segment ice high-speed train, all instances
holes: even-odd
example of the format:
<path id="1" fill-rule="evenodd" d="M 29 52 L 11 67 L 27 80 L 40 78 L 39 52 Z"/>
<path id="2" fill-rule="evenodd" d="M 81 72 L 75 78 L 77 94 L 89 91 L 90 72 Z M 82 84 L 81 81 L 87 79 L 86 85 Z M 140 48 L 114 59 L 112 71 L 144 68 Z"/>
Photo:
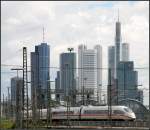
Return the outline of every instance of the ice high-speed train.
<path id="1" fill-rule="evenodd" d="M 110 119 L 110 115 L 108 113 L 108 106 L 82 106 L 80 107 L 70 107 L 70 108 L 67 112 L 67 108 L 65 107 L 59 107 L 53 108 L 51 109 L 52 115 L 52 120 L 67 120 L 69 118 L 71 120 L 106 120 Z M 136 117 L 133 111 L 127 107 L 125 106 L 111 106 L 111 119 L 114 120 L 135 120 Z M 47 109 L 43 109 L 41 110 L 37 110 L 36 114 L 40 114 L 40 119 L 42 120 L 46 120 L 47 118 Z M 33 111 L 29 110 L 29 119 L 33 118 L 32 117 L 32 112 Z M 68 113 L 68 117 L 67 115 Z"/>

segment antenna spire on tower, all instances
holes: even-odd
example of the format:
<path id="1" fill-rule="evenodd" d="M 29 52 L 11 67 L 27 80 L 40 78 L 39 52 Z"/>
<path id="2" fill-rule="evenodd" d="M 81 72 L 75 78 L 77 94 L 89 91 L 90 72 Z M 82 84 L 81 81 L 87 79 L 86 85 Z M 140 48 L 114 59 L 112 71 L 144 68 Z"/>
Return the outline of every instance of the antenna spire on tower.
<path id="1" fill-rule="evenodd" d="M 119 21 L 119 7 L 118 9 L 118 23 Z"/>
<path id="2" fill-rule="evenodd" d="M 45 31 L 43 26 L 43 42 L 44 44 L 44 38 L 45 32 L 44 31 Z"/>

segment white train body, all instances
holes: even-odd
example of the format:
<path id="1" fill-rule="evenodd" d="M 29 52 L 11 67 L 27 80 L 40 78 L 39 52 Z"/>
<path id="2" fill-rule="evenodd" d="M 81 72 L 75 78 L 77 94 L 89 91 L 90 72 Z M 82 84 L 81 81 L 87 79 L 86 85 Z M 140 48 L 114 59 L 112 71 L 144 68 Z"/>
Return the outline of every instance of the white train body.
<path id="1" fill-rule="evenodd" d="M 69 109 L 67 113 L 67 108 L 65 107 L 60 107 L 62 108 L 57 108 L 52 110 L 52 119 L 59 119 L 57 120 L 62 119 L 67 119 L 69 117 L 71 119 L 75 119 L 73 120 L 78 119 L 79 119 L 80 109 L 80 107 L 70 107 L 70 111 Z"/>
<path id="2" fill-rule="evenodd" d="M 65 120 L 69 118 L 71 120 L 106 120 L 110 119 L 110 115 L 108 113 L 108 106 L 82 106 L 80 107 L 70 107 L 70 108 L 67 112 L 67 108 L 65 107 L 61 107 L 53 108 L 51 109 L 52 115 L 52 120 Z M 135 116 L 134 112 L 132 110 L 125 106 L 111 106 L 111 119 L 114 120 L 135 120 L 136 117 Z M 46 120 L 47 118 L 47 109 L 42 109 L 41 111 L 37 110 L 37 115 L 41 114 L 40 115 L 40 119 L 42 120 Z M 33 118 L 32 117 L 32 112 L 33 111 L 29 110 L 29 119 Z"/>
<path id="3" fill-rule="evenodd" d="M 111 109 L 111 118 L 110 116 L 108 109 L 108 106 L 94 106 L 89 107 L 83 107 L 81 111 L 81 119 L 93 119 L 106 120 L 112 118 L 110 119 L 115 120 L 134 120 L 136 118 L 134 112 L 133 114 L 132 110 L 127 107 L 123 106 L 112 106 Z"/>

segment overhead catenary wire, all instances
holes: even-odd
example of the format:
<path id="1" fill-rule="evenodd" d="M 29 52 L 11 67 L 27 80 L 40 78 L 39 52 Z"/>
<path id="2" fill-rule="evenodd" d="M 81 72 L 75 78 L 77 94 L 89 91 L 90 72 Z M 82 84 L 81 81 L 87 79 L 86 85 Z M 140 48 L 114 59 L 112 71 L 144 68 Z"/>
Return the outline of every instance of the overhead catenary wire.
<path id="1" fill-rule="evenodd" d="M 63 69 L 104 69 L 108 70 L 109 68 L 107 67 L 100 67 L 102 68 L 96 67 L 79 67 L 73 68 L 70 67 L 66 68 Z M 8 67 L 6 66 L 10 67 L 8 66 L 12 67 L 10 66 L 23 67 L 21 65 L 17 65 L 11 64 L 13 65 L 9 64 L 1 64 L 2 67 Z M 149 69 L 149 67 L 134 67 L 134 69 Z M 54 66 L 50 66 L 52 67 L 39 67 L 42 68 L 53 68 L 60 69 L 60 67 Z M 119 68 L 118 69 L 119 70 L 123 70 L 125 69 Z M 111 68 L 111 69 L 115 69 L 117 68 Z M 30 67 L 32 66 L 28 66 L 26 67 Z M 129 70 L 128 68 L 126 71 Z M 61 68 L 61 69 L 62 69 L 63 68 Z"/>

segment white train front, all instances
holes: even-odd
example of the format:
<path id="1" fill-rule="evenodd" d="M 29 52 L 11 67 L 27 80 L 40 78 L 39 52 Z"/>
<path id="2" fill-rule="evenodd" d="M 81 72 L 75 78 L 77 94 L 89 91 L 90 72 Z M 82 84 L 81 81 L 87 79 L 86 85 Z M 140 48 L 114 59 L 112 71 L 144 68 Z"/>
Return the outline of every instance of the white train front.
<path id="1" fill-rule="evenodd" d="M 51 109 L 52 115 L 52 120 L 65 120 L 69 118 L 71 120 L 106 120 L 110 119 L 110 115 L 108 113 L 108 106 L 83 106 L 79 107 L 70 107 L 70 108 L 68 111 L 66 107 L 59 107 L 53 108 Z M 133 111 L 127 107 L 125 106 L 111 106 L 111 119 L 114 120 L 135 120 L 136 118 L 136 117 Z M 37 110 L 36 115 L 36 116 L 40 117 L 41 120 L 46 120 L 48 116 L 47 115 L 47 109 L 43 109 L 41 110 Z M 33 118 L 32 117 L 32 110 L 29 110 L 29 119 Z"/>

